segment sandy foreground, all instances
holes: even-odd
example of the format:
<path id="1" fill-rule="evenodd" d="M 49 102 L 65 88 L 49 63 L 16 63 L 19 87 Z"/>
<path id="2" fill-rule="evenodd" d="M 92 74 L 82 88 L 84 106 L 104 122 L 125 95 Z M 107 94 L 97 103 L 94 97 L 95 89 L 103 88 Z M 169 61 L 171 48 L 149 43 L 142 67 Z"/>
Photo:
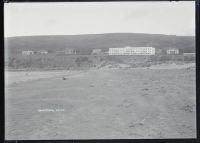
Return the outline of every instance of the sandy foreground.
<path id="1" fill-rule="evenodd" d="M 120 69 L 98 70 L 93 70 L 81 72 L 69 72 L 65 71 L 59 72 L 6 72 L 5 104 L 6 120 L 5 127 L 6 139 L 12 140 L 47 139 L 108 139 L 121 138 L 125 139 L 158 138 L 196 138 L 196 77 L 194 68 L 179 68 L 159 69 L 154 69 Z M 65 76 L 66 80 L 61 79 Z"/>
<path id="2" fill-rule="evenodd" d="M 55 77 L 59 77 L 63 75 L 71 76 L 81 73 L 85 72 L 83 71 L 41 71 L 43 72 L 39 71 L 22 71 L 18 72 L 5 72 L 5 86 L 8 86 L 12 84 L 15 84 L 23 82 L 31 81 L 35 80 L 44 79 Z"/>

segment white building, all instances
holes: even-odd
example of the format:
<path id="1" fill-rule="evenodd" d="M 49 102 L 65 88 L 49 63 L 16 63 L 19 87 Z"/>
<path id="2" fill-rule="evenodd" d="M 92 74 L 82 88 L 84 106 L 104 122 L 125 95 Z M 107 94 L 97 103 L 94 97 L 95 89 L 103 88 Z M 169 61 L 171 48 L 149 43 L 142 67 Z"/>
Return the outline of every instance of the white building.
<path id="1" fill-rule="evenodd" d="M 75 49 L 71 49 L 67 48 L 65 50 L 65 54 L 68 55 L 72 55 L 77 54 L 77 51 Z"/>
<path id="2" fill-rule="evenodd" d="M 179 49 L 173 48 L 169 48 L 171 49 L 167 49 L 167 51 L 166 51 L 168 55 L 173 54 L 171 55 L 175 54 L 179 54 Z"/>
<path id="3" fill-rule="evenodd" d="M 48 54 L 48 51 L 46 50 L 41 50 L 37 52 L 40 54 Z"/>
<path id="4" fill-rule="evenodd" d="M 92 52 L 92 54 L 99 54 L 103 51 L 100 49 L 93 49 Z"/>
<path id="5" fill-rule="evenodd" d="M 196 54 L 194 53 L 183 53 L 184 56 L 194 56 L 194 58 Z"/>
<path id="6" fill-rule="evenodd" d="M 33 55 L 34 53 L 34 51 L 22 51 L 22 55 Z"/>
<path id="7" fill-rule="evenodd" d="M 128 46 L 124 48 L 109 48 L 109 50 L 108 54 L 111 55 L 155 55 L 155 48 L 151 47 L 130 47 Z"/>

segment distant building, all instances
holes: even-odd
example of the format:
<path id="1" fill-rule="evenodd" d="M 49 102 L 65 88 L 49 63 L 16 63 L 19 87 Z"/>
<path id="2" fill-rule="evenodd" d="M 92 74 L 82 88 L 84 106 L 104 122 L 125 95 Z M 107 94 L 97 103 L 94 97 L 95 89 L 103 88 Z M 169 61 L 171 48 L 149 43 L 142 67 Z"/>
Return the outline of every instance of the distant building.
<path id="1" fill-rule="evenodd" d="M 173 48 L 169 48 L 171 49 L 167 49 L 166 52 L 168 55 L 180 54 L 179 53 L 179 49 Z"/>
<path id="2" fill-rule="evenodd" d="M 96 55 L 94 54 L 98 54 L 102 53 L 102 49 L 94 49 L 92 50 L 92 54 Z"/>
<path id="3" fill-rule="evenodd" d="M 41 50 L 37 52 L 40 54 L 48 54 L 48 51 L 46 50 Z"/>
<path id="4" fill-rule="evenodd" d="M 65 51 L 64 50 L 62 51 L 56 51 L 56 55 L 65 55 Z"/>
<path id="5" fill-rule="evenodd" d="M 195 56 L 197 54 L 193 53 L 183 53 L 184 56 Z"/>
<path id="6" fill-rule="evenodd" d="M 22 51 L 22 55 L 33 55 L 34 53 L 34 51 L 26 50 L 28 51 Z"/>
<path id="7" fill-rule="evenodd" d="M 74 49 L 67 49 L 69 48 L 65 49 L 64 53 L 68 55 L 78 54 L 76 53 L 78 52 Z"/>
<path id="8" fill-rule="evenodd" d="M 156 49 L 155 52 L 156 55 L 162 54 L 163 50 L 162 52 L 162 49 Z"/>
<path id="9" fill-rule="evenodd" d="M 128 46 L 124 48 L 109 48 L 109 50 L 108 54 L 111 55 L 155 55 L 155 48 L 151 47 L 130 47 Z"/>

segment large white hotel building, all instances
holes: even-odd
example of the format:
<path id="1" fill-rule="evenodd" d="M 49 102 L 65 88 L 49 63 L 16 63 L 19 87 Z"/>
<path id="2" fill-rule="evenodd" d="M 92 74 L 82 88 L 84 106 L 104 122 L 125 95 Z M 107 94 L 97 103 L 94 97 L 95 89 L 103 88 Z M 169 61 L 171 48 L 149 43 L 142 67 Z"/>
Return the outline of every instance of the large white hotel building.
<path id="1" fill-rule="evenodd" d="M 155 48 L 151 47 L 130 47 L 128 46 L 124 48 L 109 48 L 108 54 L 111 55 L 155 55 Z"/>

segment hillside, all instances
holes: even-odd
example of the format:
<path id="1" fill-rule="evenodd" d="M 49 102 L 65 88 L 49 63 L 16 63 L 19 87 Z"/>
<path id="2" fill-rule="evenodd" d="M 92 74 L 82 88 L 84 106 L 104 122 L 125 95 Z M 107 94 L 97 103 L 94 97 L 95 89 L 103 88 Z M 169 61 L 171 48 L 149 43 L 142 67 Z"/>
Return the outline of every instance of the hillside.
<path id="1" fill-rule="evenodd" d="M 82 51 L 83 50 L 87 50 L 96 48 L 100 48 L 106 50 L 111 47 L 137 46 L 155 46 L 153 47 L 164 49 L 164 48 L 173 47 L 179 48 L 180 50 L 184 50 L 184 52 L 194 52 L 195 50 L 195 37 L 193 36 L 178 36 L 172 35 L 150 34 L 127 33 L 111 33 L 109 34 L 97 34 L 77 35 L 73 35 L 39 36 L 25 36 L 13 37 L 5 38 L 5 50 L 15 52 L 23 50 L 35 50 L 44 49 L 53 51 L 57 51 L 62 50 L 66 48 L 74 48 Z"/>

